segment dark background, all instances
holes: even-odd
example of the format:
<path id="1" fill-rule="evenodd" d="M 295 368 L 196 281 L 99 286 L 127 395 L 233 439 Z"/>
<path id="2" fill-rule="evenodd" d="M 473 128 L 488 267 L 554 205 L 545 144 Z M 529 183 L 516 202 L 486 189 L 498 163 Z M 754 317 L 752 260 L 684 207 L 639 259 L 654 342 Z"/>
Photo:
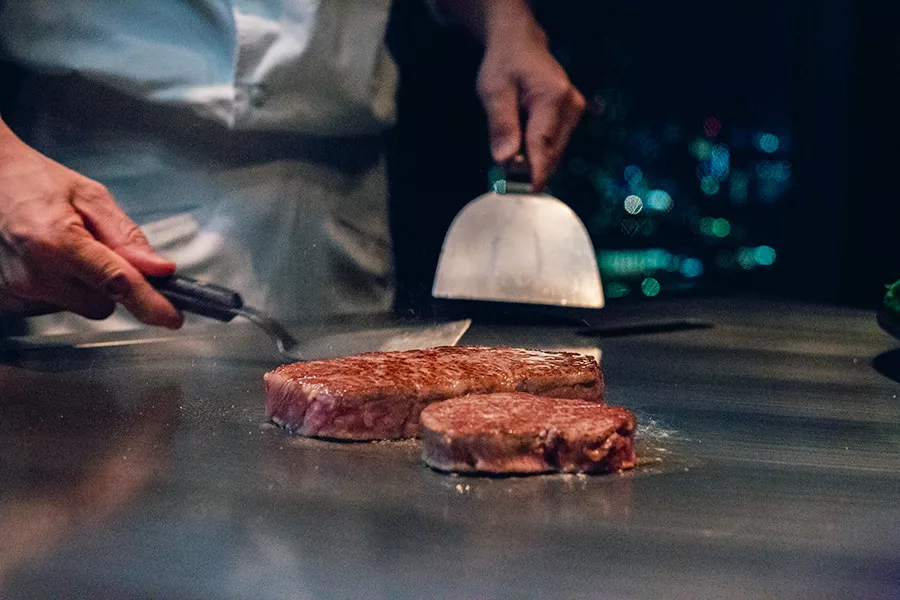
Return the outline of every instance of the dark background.
<path id="1" fill-rule="evenodd" d="M 871 307 L 879 305 L 885 284 L 900 277 L 897 146 L 900 140 L 897 98 L 900 47 L 896 32 L 900 7 L 873 1 L 833 0 L 782 0 L 672 3 L 661 0 L 550 0 L 533 2 L 555 54 L 591 104 L 549 189 L 578 212 L 593 237 L 609 302 L 631 302 L 682 295 L 758 294 Z M 399 284 L 397 307 L 402 313 L 426 313 L 431 309 L 430 288 L 444 232 L 460 207 L 489 188 L 491 167 L 484 116 L 473 87 L 482 49 L 464 32 L 434 23 L 421 0 L 395 0 L 388 40 L 400 68 L 399 121 L 390 141 L 391 202 Z M 622 203 L 631 193 L 643 198 L 646 207 L 653 190 L 669 193 L 673 210 L 627 214 Z M 727 169 L 705 193 L 699 178 L 710 170 L 712 150 L 728 156 Z M 0 63 L 0 105 L 16 87 L 16 72 Z M 771 153 L 760 149 L 761 134 L 777 137 L 779 147 Z M 716 220 L 728 222 L 726 236 L 709 235 Z M 648 299 L 643 285 L 651 277 L 658 285 L 658 294 Z"/>
<path id="2" fill-rule="evenodd" d="M 680 295 L 758 294 L 873 307 L 879 305 L 886 283 L 900 278 L 895 166 L 900 128 L 894 100 L 900 66 L 895 30 L 900 9 L 874 2 L 785 0 L 672 3 L 658 0 L 534 2 L 540 20 L 549 33 L 552 50 L 591 104 L 549 189 L 578 212 L 593 237 L 609 302 L 643 301 Z M 473 90 L 481 50 L 464 32 L 434 24 L 419 0 L 397 0 L 388 39 L 400 67 L 399 122 L 393 138 L 390 166 L 393 222 L 399 283 L 398 307 L 403 313 L 429 310 L 430 287 L 444 232 L 460 207 L 487 189 L 492 174 L 483 114 Z M 631 194 L 642 198 L 644 209 L 636 215 L 626 212 L 623 200 Z M 651 210 L 649 200 L 662 207 L 671 198 L 671 210 Z"/>

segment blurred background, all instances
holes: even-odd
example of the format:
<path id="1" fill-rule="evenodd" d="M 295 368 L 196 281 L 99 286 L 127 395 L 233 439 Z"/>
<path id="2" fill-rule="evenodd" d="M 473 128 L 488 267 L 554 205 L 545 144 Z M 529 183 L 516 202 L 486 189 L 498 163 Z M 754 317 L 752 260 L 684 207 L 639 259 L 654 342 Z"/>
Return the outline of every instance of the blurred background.
<path id="1" fill-rule="evenodd" d="M 900 122 L 895 101 L 900 55 L 895 29 L 900 8 L 884 3 L 843 0 L 745 0 L 674 3 L 661 0 L 560 0 L 533 2 L 554 51 L 588 101 L 588 110 L 552 183 L 549 191 L 570 205 L 585 222 L 595 245 L 608 302 L 647 302 L 662 298 L 736 294 L 791 298 L 868 307 L 879 306 L 886 284 L 900 278 L 900 216 L 895 193 Z M 443 235 L 454 215 L 466 202 L 486 191 L 493 178 L 484 116 L 473 89 L 481 50 L 463 32 L 434 24 L 420 0 L 396 0 L 388 41 L 400 67 L 399 123 L 390 148 L 391 199 L 399 285 L 397 307 L 408 314 L 429 311 L 430 289 Z"/>

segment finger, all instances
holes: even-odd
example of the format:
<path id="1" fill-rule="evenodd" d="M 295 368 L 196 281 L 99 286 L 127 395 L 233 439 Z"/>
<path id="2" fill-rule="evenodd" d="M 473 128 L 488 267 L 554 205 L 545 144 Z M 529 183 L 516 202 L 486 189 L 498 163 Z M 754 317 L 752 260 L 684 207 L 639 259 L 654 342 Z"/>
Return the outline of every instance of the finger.
<path id="1" fill-rule="evenodd" d="M 536 190 L 542 189 L 557 166 L 568 141 L 584 110 L 584 100 L 580 93 L 573 88 L 569 88 L 564 94 L 537 98 L 532 104 L 526 129 L 526 148 L 531 162 L 533 181 Z"/>
<path id="2" fill-rule="evenodd" d="M 19 317 L 35 316 L 59 312 L 62 308 L 52 303 L 40 300 L 39 288 L 32 273 L 20 258 L 6 245 L 0 240 L 0 313 L 9 314 Z"/>
<path id="3" fill-rule="evenodd" d="M 78 281 L 58 276 L 50 276 L 35 269 L 28 270 L 20 258 L 5 256 L 3 273 L 14 277 L 0 282 L 0 310 L 26 317 L 45 315 L 67 310 L 95 320 L 103 319 L 109 316 L 115 308 L 115 304 L 110 298 L 86 287 Z"/>
<path id="4" fill-rule="evenodd" d="M 573 132 L 580 121 L 586 109 L 587 103 L 584 97 L 576 88 L 572 87 L 564 103 L 561 113 L 561 125 L 559 134 L 560 150 L 562 151 L 568 144 Z"/>
<path id="5" fill-rule="evenodd" d="M 502 164 L 511 158 L 520 150 L 522 134 L 519 119 L 518 101 L 516 88 L 511 85 L 491 83 L 480 86 L 480 92 L 488 120 L 491 150 L 492 156 L 495 161 Z"/>
<path id="6" fill-rule="evenodd" d="M 159 293 L 152 287 L 146 279 L 132 264 L 103 244 L 96 240 L 86 231 L 82 230 L 84 235 L 73 233 L 52 251 L 53 256 L 48 264 L 55 264 L 57 271 L 68 273 L 91 288 L 124 305 L 129 312 L 142 322 L 153 325 L 160 325 L 171 328 L 179 328 L 182 322 L 182 315 Z"/>
<path id="7" fill-rule="evenodd" d="M 529 112 L 526 127 L 525 142 L 526 152 L 531 165 L 532 181 L 535 191 L 540 191 L 545 186 L 550 173 L 552 162 L 556 153 L 554 148 L 561 127 L 559 106 L 555 102 L 540 101 L 535 103 Z"/>
<path id="8" fill-rule="evenodd" d="M 174 263 L 156 253 L 139 227 L 130 219 L 125 214 L 115 202 L 108 190 L 97 182 L 88 180 L 77 188 L 72 197 L 72 204 L 80 214 L 88 231 L 98 240 L 123 257 L 145 275 L 154 276 L 164 276 L 173 274 L 176 267 Z"/>
<path id="9" fill-rule="evenodd" d="M 40 291 L 39 298 L 44 304 L 44 308 L 51 306 L 70 311 L 92 320 L 103 320 L 110 316 L 115 308 L 115 303 L 107 296 L 89 288 L 79 281 L 73 280 L 68 281 L 58 278 L 43 278 L 39 286 Z"/>

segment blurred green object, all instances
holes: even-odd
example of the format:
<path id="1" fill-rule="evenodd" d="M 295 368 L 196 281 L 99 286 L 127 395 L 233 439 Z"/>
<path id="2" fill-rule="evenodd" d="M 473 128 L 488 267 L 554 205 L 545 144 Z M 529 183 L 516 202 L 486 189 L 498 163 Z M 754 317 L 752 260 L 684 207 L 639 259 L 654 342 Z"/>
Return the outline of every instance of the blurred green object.
<path id="1" fill-rule="evenodd" d="M 900 314 L 900 280 L 886 286 L 887 291 L 884 298 L 884 306 L 893 312 Z"/>

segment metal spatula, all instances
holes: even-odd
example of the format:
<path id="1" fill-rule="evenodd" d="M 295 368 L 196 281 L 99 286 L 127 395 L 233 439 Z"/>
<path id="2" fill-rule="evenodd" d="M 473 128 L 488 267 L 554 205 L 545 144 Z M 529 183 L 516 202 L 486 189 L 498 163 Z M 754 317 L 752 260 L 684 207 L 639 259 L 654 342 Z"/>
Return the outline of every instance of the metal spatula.
<path id="1" fill-rule="evenodd" d="M 587 308 L 601 308 L 605 303 L 594 249 L 583 223 L 567 205 L 550 195 L 533 193 L 530 169 L 525 155 L 518 155 L 506 169 L 506 181 L 495 187 L 495 192 L 485 194 L 467 204 L 455 218 L 444 240 L 433 287 L 433 295 L 438 298 L 461 300 L 481 300 Z"/>

